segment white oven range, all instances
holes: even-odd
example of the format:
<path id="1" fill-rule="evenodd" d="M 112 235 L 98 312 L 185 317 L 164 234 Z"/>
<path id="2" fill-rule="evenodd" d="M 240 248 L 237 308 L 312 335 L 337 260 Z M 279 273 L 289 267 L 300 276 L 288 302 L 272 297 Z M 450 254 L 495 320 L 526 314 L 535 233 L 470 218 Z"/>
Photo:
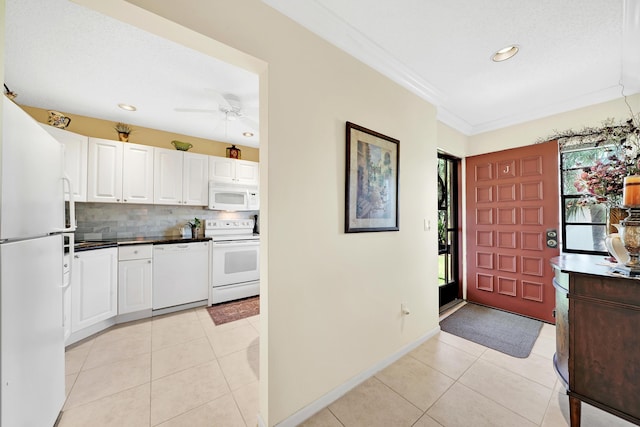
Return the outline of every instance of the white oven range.
<path id="1" fill-rule="evenodd" d="M 209 305 L 259 295 L 260 248 L 259 235 L 253 235 L 254 219 L 207 219 L 205 223 L 205 237 L 212 237 L 212 287 L 210 291 Z"/>

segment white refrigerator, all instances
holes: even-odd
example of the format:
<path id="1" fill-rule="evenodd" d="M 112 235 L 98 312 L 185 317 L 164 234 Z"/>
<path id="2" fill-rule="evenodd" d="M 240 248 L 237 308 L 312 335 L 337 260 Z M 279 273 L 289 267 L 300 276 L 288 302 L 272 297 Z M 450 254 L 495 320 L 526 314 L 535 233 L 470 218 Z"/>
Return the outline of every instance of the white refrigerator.
<path id="1" fill-rule="evenodd" d="M 65 398 L 65 372 L 62 294 L 63 278 L 63 233 L 72 230 L 65 226 L 65 192 L 70 192 L 70 184 L 63 177 L 63 147 L 17 105 L 2 95 L 2 136 L 0 154 L 0 399 L 0 423 L 1 427 L 53 426 L 62 408 Z M 70 212 L 71 224 L 75 223 L 74 215 Z"/>

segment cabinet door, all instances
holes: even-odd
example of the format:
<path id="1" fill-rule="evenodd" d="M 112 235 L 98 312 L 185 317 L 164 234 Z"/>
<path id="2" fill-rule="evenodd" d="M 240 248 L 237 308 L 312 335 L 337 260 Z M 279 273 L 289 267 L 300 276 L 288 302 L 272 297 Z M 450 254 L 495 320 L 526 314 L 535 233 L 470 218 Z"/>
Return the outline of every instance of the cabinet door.
<path id="1" fill-rule="evenodd" d="M 184 152 L 184 158 L 183 181 L 183 203 L 187 205 L 198 206 L 206 206 L 208 203 L 208 174 L 209 156 Z"/>
<path id="2" fill-rule="evenodd" d="M 214 180 L 218 183 L 234 183 L 235 175 L 235 161 L 236 160 L 222 157 L 209 156 L 209 179 Z"/>
<path id="3" fill-rule="evenodd" d="M 182 204 L 183 156 L 182 152 L 171 150 L 156 148 L 154 152 L 154 203 L 158 204 L 175 205 Z"/>
<path id="4" fill-rule="evenodd" d="M 72 316 L 71 329 L 73 333 L 117 315 L 117 248 L 109 248 L 77 253 L 74 257 L 71 290 L 72 306 Z"/>
<path id="5" fill-rule="evenodd" d="M 87 202 L 87 163 L 88 137 L 47 125 L 41 125 L 44 129 L 61 143 L 64 145 L 64 170 L 67 177 L 71 180 L 75 202 Z M 64 200 L 68 200 L 67 195 Z"/>
<path id="6" fill-rule="evenodd" d="M 241 184 L 250 185 L 258 185 L 259 181 L 259 163 L 255 162 L 240 160 L 236 160 L 235 170 L 235 174 L 236 182 Z"/>
<path id="7" fill-rule="evenodd" d="M 126 203 L 152 204 L 154 202 L 153 193 L 154 186 L 153 183 L 154 152 L 153 147 L 136 144 L 124 144 L 123 161 L 123 187 L 122 200 Z"/>
<path id="8" fill-rule="evenodd" d="M 90 202 L 120 202 L 122 198 L 122 168 L 123 144 L 118 141 L 107 140 L 95 138 L 89 138 L 88 157 L 88 193 L 87 200 Z"/>
<path id="9" fill-rule="evenodd" d="M 118 314 L 122 314 L 140 311 L 152 308 L 152 259 L 138 259 L 140 260 L 120 261 L 118 267 L 118 273 L 119 277 L 118 284 Z"/>

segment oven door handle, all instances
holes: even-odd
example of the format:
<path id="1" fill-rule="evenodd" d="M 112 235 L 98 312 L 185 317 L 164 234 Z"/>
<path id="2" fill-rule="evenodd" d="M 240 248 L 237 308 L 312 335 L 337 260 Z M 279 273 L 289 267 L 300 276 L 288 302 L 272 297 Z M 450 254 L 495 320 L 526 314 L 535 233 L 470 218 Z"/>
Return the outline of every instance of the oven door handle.
<path id="1" fill-rule="evenodd" d="M 217 246 L 255 246 L 259 245 L 259 242 L 255 241 L 216 241 L 218 242 L 214 242 L 214 247 Z"/>

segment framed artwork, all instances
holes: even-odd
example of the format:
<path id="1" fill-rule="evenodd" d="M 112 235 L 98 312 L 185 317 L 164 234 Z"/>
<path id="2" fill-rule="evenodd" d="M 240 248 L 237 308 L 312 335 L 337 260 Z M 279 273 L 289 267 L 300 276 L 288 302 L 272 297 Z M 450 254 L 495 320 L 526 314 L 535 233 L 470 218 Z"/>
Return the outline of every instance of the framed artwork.
<path id="1" fill-rule="evenodd" d="M 398 214 L 399 208 L 398 193 L 399 185 L 398 181 L 399 171 L 399 140 L 394 139 L 350 122 L 346 122 L 346 152 L 345 233 L 387 231 L 399 231 Z"/>

